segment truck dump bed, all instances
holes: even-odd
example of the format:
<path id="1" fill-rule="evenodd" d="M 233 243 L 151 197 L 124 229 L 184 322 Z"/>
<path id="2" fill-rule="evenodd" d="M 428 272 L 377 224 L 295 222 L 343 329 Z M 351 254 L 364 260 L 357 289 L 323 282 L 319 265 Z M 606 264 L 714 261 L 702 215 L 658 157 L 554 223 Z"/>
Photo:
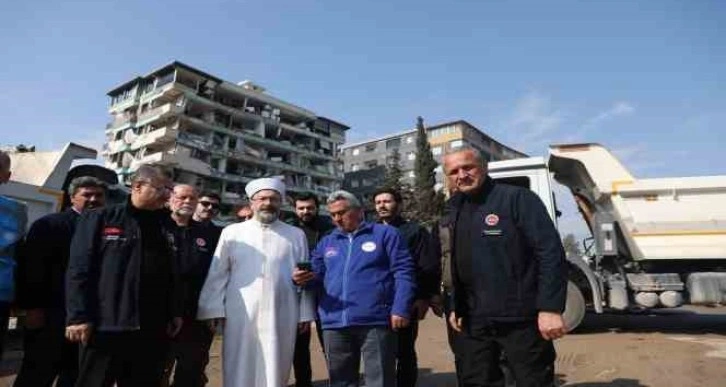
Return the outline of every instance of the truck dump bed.
<path id="1" fill-rule="evenodd" d="M 617 222 L 630 255 L 636 260 L 701 259 L 726 259 L 726 176 L 715 176 L 636 179 L 608 149 L 597 144 L 551 145 L 548 165 L 556 180 L 571 190 L 589 226 L 594 227 L 593 218 L 599 214 L 608 213 Z"/>

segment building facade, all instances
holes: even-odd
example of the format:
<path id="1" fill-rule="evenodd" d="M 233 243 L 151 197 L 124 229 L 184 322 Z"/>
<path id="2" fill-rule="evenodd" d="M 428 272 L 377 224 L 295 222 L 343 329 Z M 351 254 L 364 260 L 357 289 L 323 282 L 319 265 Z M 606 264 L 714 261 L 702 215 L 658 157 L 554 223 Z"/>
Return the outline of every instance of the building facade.
<path id="1" fill-rule="evenodd" d="M 265 89 L 249 81 L 234 83 L 226 81 L 182 63 L 174 62 L 143 76 L 137 77 L 111 90 L 108 95 L 111 99 L 109 111 L 113 119 L 106 127 L 106 141 L 103 152 L 106 167 L 114 169 L 124 181 L 142 164 L 149 163 L 164 165 L 172 169 L 174 182 L 196 185 L 200 190 L 220 193 L 223 203 L 236 204 L 243 199 L 244 187 L 250 180 L 261 177 L 278 176 L 284 180 L 290 193 L 312 192 L 321 197 L 342 186 L 343 176 L 342 165 L 338 156 L 339 148 L 345 141 L 345 134 L 349 127 L 267 94 Z"/>
<path id="2" fill-rule="evenodd" d="M 405 183 L 413 184 L 416 153 L 416 130 L 412 129 L 392 135 L 353 144 L 347 144 L 342 147 L 341 154 L 343 159 L 345 176 L 343 186 L 366 200 L 371 198 L 367 197 L 382 183 L 385 172 L 385 167 L 389 162 L 391 153 L 396 147 L 399 151 Z M 435 160 L 440 164 L 441 160 L 442 155 L 451 150 L 464 146 L 477 148 L 488 161 L 494 161 L 525 157 L 525 154 L 508 147 L 493 139 L 471 124 L 463 120 L 459 120 L 435 125 L 426 128 L 429 142 Z M 436 171 L 436 189 L 441 190 L 444 185 L 443 171 L 440 165 Z M 361 173 L 376 168 L 378 173 Z"/>

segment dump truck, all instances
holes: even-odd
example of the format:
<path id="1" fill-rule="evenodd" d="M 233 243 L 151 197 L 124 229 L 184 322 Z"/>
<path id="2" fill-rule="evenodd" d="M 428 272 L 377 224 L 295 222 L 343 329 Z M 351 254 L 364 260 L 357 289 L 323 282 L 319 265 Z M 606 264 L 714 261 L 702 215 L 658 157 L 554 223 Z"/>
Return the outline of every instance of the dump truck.
<path id="1" fill-rule="evenodd" d="M 610 311 L 628 312 L 653 308 L 676 308 L 686 304 L 719 305 L 726 302 L 726 193 L 726 176 L 708 176 L 640 179 L 634 177 L 610 151 L 601 144 L 550 145 L 548 158 L 534 157 L 488 163 L 490 176 L 499 182 L 527 187 L 539 195 L 556 224 L 559 213 L 553 189 L 553 179 L 569 190 L 590 232 L 590 236 L 583 241 L 584 255 L 567 257 L 568 268 L 567 300 L 564 318 L 570 331 L 579 325 L 588 311 L 599 313 Z"/>

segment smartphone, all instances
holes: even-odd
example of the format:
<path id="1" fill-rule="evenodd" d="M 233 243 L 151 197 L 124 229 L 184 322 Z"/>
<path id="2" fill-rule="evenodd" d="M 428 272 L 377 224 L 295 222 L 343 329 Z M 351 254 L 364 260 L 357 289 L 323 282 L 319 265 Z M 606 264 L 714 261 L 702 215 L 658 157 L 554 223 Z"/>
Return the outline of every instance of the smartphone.
<path id="1" fill-rule="evenodd" d="M 298 262 L 297 264 L 297 268 L 300 270 L 306 271 L 310 271 L 312 270 L 312 266 L 311 262 L 307 261 L 302 261 L 304 262 Z"/>

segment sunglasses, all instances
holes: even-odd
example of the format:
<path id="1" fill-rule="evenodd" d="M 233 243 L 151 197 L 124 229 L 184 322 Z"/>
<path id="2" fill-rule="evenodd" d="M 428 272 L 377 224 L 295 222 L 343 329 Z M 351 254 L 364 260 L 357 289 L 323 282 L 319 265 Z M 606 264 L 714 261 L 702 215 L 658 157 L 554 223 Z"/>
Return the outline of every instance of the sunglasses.
<path id="1" fill-rule="evenodd" d="M 219 209 L 219 205 L 220 204 L 211 202 L 205 201 L 201 201 L 200 204 L 204 207 L 210 207 L 210 208 L 215 210 Z"/>

